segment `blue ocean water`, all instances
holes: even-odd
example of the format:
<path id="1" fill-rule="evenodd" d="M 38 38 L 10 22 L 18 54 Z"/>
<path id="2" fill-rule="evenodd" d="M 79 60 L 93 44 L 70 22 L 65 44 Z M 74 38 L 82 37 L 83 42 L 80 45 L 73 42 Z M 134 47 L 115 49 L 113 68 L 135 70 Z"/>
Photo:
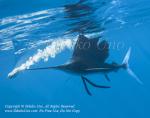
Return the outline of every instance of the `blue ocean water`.
<path id="1" fill-rule="evenodd" d="M 150 59 L 149 40 L 150 36 L 149 32 L 150 22 L 150 1 L 146 0 L 138 0 L 134 1 L 128 0 L 52 0 L 10 0 L 0 0 L 0 110 L 1 110 L 0 114 L 3 118 L 16 117 L 34 117 L 71 118 L 75 117 L 82 118 L 130 118 L 149 118 L 150 100 L 150 78 L 149 68 L 150 64 L 149 59 Z M 99 84 L 108 85 L 112 87 L 109 89 L 97 89 L 89 85 L 88 86 L 93 95 L 94 96 L 88 96 L 85 90 L 80 76 L 70 74 L 56 70 L 46 70 L 28 71 L 25 69 L 32 68 L 53 66 L 65 63 L 70 59 L 72 54 L 74 45 L 77 39 L 79 32 L 81 32 L 90 38 L 90 37 L 101 36 L 101 39 L 104 39 L 108 41 L 110 46 L 110 52 L 109 57 L 106 61 L 110 63 L 114 61 L 121 64 L 124 57 L 129 47 L 131 47 L 131 55 L 129 61 L 130 68 L 133 70 L 143 83 L 141 86 L 133 77 L 128 74 L 126 70 L 120 70 L 116 72 L 109 73 L 108 75 L 111 80 L 109 83 L 102 74 L 87 75 L 87 78 Z M 4 113 L 5 105 L 22 105 L 20 104 L 29 105 L 45 104 L 54 105 L 58 105 L 62 104 L 67 105 L 75 105 L 75 108 L 80 110 L 80 113 Z M 12 80 L 7 76 L 13 76 Z"/>

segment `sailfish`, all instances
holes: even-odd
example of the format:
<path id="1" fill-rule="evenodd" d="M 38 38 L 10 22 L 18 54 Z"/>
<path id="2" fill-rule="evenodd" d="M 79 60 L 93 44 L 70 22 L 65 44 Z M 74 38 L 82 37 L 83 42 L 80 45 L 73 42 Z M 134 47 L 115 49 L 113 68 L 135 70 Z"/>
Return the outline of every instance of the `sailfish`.
<path id="1" fill-rule="evenodd" d="M 123 60 L 122 64 L 118 64 L 114 62 L 110 63 L 107 63 L 106 60 L 109 56 L 109 43 L 105 40 L 101 40 L 103 41 L 99 42 L 99 38 L 94 38 L 90 39 L 85 36 L 82 34 L 81 33 L 78 37 L 76 44 L 75 44 L 72 56 L 68 62 L 64 64 L 56 66 L 50 67 L 37 68 L 29 69 L 27 70 L 31 70 L 50 69 L 56 69 L 64 71 L 70 73 L 79 75 L 82 81 L 87 94 L 91 96 L 92 94 L 89 89 L 87 84 L 97 88 L 110 88 L 110 86 L 100 85 L 96 84 L 87 78 L 86 75 L 94 73 L 102 73 L 106 79 L 106 80 L 110 81 L 109 76 L 108 78 L 108 73 L 113 72 L 115 72 L 122 68 L 122 69 L 126 69 L 128 73 L 132 76 L 141 84 L 142 84 L 141 80 L 139 79 L 129 67 L 128 61 L 130 56 L 131 50 L 131 48 L 129 48 Z"/>

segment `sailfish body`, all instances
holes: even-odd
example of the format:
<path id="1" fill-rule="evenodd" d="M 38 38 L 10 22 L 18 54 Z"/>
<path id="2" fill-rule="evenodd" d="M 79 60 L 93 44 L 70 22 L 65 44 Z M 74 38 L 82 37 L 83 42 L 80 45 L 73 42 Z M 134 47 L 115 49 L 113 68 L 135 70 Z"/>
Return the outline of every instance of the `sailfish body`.
<path id="1" fill-rule="evenodd" d="M 109 82 L 110 80 L 107 74 L 110 72 L 117 71 L 122 68 L 127 70 L 128 73 L 132 76 L 141 84 L 143 83 L 140 80 L 133 72 L 129 67 L 128 61 L 130 56 L 131 49 L 130 47 L 124 59 L 122 64 L 118 64 L 114 62 L 113 62 L 110 64 L 106 62 L 106 60 L 109 56 L 109 45 L 107 41 L 105 40 L 99 42 L 99 38 L 96 38 L 90 39 L 81 34 L 80 34 L 76 43 L 74 49 L 71 59 L 66 63 L 65 64 L 52 67 L 37 68 L 31 69 L 27 69 L 30 70 L 49 69 L 56 69 L 75 74 L 80 75 L 84 85 L 85 89 L 88 94 L 88 95 L 92 95 L 87 86 L 87 82 L 88 83 L 94 87 L 101 88 L 110 88 L 110 86 L 106 86 L 98 85 L 94 83 L 85 77 L 87 74 L 96 73 L 100 72 L 100 73 L 104 74 L 105 77 Z"/>
<path id="2" fill-rule="evenodd" d="M 105 62 L 109 55 L 109 45 L 107 41 L 105 40 L 104 40 L 99 43 L 99 38 L 97 38 L 89 39 L 83 35 L 79 35 L 79 36 L 74 48 L 73 54 L 70 60 L 65 64 L 53 67 L 41 68 L 36 68 L 39 69 L 46 69 L 50 68 L 57 69 L 73 73 L 80 74 L 88 74 L 96 72 L 105 72 L 105 73 L 118 70 L 119 68 L 123 68 L 126 66 L 123 64 L 119 65 L 116 63 L 109 64 Z"/>

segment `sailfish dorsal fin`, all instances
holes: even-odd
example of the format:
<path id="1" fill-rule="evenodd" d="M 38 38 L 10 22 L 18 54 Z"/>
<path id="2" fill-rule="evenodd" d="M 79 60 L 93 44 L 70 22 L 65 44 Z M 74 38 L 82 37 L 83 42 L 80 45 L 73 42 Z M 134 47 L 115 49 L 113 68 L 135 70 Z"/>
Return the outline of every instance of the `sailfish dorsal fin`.
<path id="1" fill-rule="evenodd" d="M 72 60 L 76 61 L 77 60 L 83 63 L 96 64 L 100 64 L 104 63 L 107 58 L 108 58 L 109 54 L 109 46 L 107 41 L 105 40 L 104 40 L 99 43 L 99 38 L 94 38 L 90 39 L 86 37 L 83 35 L 79 35 L 78 39 L 75 45 L 72 57 Z"/>

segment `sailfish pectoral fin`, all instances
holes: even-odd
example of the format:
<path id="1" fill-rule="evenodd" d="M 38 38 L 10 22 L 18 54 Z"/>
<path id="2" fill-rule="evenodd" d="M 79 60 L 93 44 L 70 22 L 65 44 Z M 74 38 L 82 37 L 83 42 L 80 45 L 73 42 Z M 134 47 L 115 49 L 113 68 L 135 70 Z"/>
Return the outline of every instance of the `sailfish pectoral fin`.
<path id="1" fill-rule="evenodd" d="M 105 77 L 107 81 L 110 81 L 110 79 L 107 74 L 104 74 Z"/>
<path id="2" fill-rule="evenodd" d="M 85 89 L 88 94 L 88 95 L 92 96 L 92 95 L 87 86 L 85 79 L 85 77 L 81 76 L 81 78 L 82 78 Z"/>
<path id="3" fill-rule="evenodd" d="M 85 80 L 90 84 L 95 87 L 100 88 L 110 88 L 110 86 L 106 86 L 98 85 L 92 82 L 86 78 L 84 77 Z"/>

